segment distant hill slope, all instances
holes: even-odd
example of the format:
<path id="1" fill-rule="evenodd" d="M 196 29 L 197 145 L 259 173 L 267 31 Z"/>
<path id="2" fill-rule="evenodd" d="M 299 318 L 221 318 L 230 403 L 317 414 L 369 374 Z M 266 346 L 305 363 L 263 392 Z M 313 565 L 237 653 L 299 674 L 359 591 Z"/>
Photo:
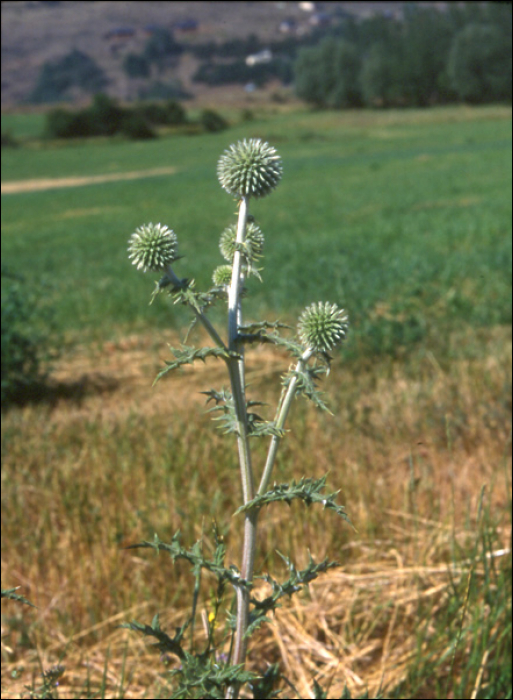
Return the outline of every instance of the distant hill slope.
<path id="1" fill-rule="evenodd" d="M 335 2 L 313 3 L 285 2 L 210 2 L 202 1 L 186 2 L 176 1 L 170 2 L 62 1 L 2 1 L 2 109 L 8 108 L 24 102 L 34 87 L 42 66 L 49 61 L 55 61 L 75 49 L 90 55 L 105 72 L 109 81 L 108 93 L 123 100 L 133 91 L 134 83 L 129 80 L 122 69 L 123 59 L 129 53 L 141 53 L 154 28 L 169 29 L 180 43 L 192 45 L 209 41 L 221 42 L 235 38 L 242 39 L 253 33 L 265 40 L 277 40 L 285 37 L 283 22 L 289 21 L 293 33 L 300 35 L 312 30 L 315 12 L 332 15 L 342 12 L 368 15 L 377 12 L 397 15 L 406 3 L 398 2 Z M 164 80 L 180 80 L 184 88 L 195 95 L 216 95 L 216 90 L 191 81 L 199 62 L 190 52 L 185 52 L 177 66 L 167 69 L 158 78 Z M 301 8 L 308 5 L 314 6 L 309 11 Z"/>

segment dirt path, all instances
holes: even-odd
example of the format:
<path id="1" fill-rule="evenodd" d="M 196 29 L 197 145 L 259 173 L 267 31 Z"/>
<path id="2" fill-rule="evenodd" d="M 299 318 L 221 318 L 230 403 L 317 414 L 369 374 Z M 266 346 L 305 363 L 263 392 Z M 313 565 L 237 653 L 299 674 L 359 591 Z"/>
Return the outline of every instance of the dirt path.
<path id="1" fill-rule="evenodd" d="M 17 193 L 39 191 L 69 187 L 76 187 L 94 184 L 124 180 L 131 180 L 157 176 L 175 174 L 178 170 L 175 166 L 166 167 L 140 171 L 135 171 L 92 176 L 46 179 L 36 179 L 6 182 L 1 183 L 1 194 L 13 194 Z"/>

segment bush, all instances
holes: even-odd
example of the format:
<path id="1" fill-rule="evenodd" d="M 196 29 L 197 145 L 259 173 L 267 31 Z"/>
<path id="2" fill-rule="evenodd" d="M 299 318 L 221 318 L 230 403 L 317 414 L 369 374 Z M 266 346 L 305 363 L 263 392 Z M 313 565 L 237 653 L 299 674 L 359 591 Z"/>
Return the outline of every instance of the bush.
<path id="1" fill-rule="evenodd" d="M 96 95 L 91 106 L 83 110 L 72 112 L 61 109 L 55 109 L 48 113 L 45 132 L 47 137 L 54 138 L 78 138 L 96 136 L 110 136 L 121 133 L 132 139 L 143 139 L 154 138 L 155 134 L 144 114 L 119 107 L 115 100 L 101 93 Z"/>
<path id="2" fill-rule="evenodd" d="M 15 148 L 19 146 L 19 143 L 9 130 L 1 133 L 1 147 Z"/>
<path id="3" fill-rule="evenodd" d="M 69 138 L 90 136 L 90 127 L 86 118 L 83 114 L 73 112 L 60 108 L 49 111 L 46 117 L 45 134 L 46 138 Z"/>
<path id="4" fill-rule="evenodd" d="M 132 112 L 130 112 L 125 116 L 121 125 L 120 132 L 127 137 L 134 140 L 143 140 L 156 138 L 156 134 L 142 115 Z"/>
<path id="5" fill-rule="evenodd" d="M 185 108 L 174 100 L 170 100 L 166 103 L 143 103 L 137 107 L 137 113 L 141 115 L 145 120 L 151 124 L 160 125 L 179 125 L 187 122 L 187 117 Z"/>
<path id="6" fill-rule="evenodd" d="M 223 117 L 213 110 L 204 110 L 201 115 L 200 119 L 200 123 L 206 131 L 212 132 L 216 132 L 221 131 L 228 128 L 228 123 Z"/>
<path id="7" fill-rule="evenodd" d="M 43 311 L 29 292 L 21 277 L 2 269 L 1 334 L 1 403 L 3 407 L 13 402 L 39 397 L 43 382 L 47 375 L 46 365 L 50 357 L 47 334 L 43 331 L 41 321 L 48 320 L 48 313 Z"/>
<path id="8" fill-rule="evenodd" d="M 123 127 L 124 122 L 127 116 L 127 110 L 118 106 L 115 100 L 102 93 L 95 95 L 91 106 L 82 112 L 85 116 L 89 123 L 90 134 L 97 136 L 109 136 L 119 132 Z"/>

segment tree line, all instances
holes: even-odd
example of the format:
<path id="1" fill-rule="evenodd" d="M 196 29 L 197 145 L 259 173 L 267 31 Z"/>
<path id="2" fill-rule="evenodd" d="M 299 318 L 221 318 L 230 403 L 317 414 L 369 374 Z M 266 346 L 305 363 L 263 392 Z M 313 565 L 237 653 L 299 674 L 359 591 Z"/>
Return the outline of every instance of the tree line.
<path id="1" fill-rule="evenodd" d="M 363 22 L 347 22 L 316 45 L 300 50 L 294 66 L 295 91 L 299 97 L 316 106 L 333 108 L 371 106 L 422 106 L 458 101 L 481 103 L 511 100 L 512 58 L 512 4 L 492 3 L 449 3 L 446 12 L 408 4 L 402 21 L 393 21 L 383 17 L 371 18 Z"/>

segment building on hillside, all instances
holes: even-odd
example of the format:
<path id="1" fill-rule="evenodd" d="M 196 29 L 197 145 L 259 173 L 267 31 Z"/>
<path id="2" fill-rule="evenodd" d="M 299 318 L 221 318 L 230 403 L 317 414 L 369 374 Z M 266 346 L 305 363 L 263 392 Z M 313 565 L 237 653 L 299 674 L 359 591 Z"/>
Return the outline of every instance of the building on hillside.
<path id="1" fill-rule="evenodd" d="M 258 64 L 269 63 L 272 59 L 272 54 L 271 50 L 267 49 L 263 49 L 263 50 L 257 53 L 250 55 L 246 57 L 245 62 L 247 66 L 253 66 Z"/>

